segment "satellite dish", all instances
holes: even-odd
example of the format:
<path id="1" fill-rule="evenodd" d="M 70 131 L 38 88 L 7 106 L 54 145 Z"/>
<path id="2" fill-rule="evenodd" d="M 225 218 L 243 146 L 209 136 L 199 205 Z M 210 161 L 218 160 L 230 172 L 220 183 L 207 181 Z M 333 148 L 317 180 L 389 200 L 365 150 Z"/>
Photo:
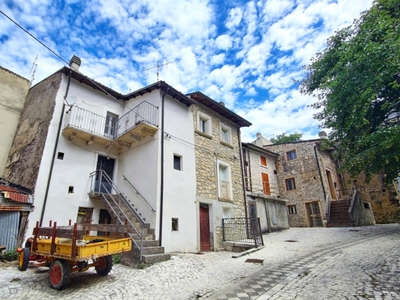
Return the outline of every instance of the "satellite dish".
<path id="1" fill-rule="evenodd" d="M 66 104 L 70 106 L 73 106 L 78 100 L 79 99 L 75 96 L 68 96 L 65 100 Z"/>

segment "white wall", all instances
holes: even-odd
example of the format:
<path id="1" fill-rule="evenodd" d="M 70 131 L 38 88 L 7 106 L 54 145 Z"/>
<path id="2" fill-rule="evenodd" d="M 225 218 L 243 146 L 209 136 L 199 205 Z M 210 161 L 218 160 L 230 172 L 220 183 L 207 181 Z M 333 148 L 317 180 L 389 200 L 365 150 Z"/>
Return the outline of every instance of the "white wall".
<path id="1" fill-rule="evenodd" d="M 197 226 L 198 218 L 196 218 L 196 173 L 194 143 L 193 115 L 189 108 L 185 105 L 166 95 L 165 100 L 165 130 L 164 143 L 165 147 L 164 158 L 164 199 L 163 232 L 162 243 L 167 252 L 179 251 L 192 252 L 197 251 Z M 174 155 L 181 156 L 182 170 L 175 170 L 173 159 Z M 178 231 L 172 231 L 172 218 L 178 218 Z"/>

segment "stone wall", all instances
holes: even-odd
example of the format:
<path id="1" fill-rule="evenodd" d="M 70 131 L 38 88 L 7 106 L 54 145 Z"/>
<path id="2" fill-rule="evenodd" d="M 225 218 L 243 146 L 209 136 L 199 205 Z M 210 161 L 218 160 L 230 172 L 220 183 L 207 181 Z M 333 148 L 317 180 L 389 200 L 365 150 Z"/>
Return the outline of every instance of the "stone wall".
<path id="1" fill-rule="evenodd" d="M 5 179 L 15 184 L 21 185 L 31 190 L 34 190 L 37 178 L 51 119 L 52 119 L 55 106 L 55 99 L 62 79 L 61 74 L 56 73 L 30 89 L 23 110 L 10 151 L 4 175 Z"/>
<path id="2" fill-rule="evenodd" d="M 289 200 L 288 205 L 295 205 L 297 213 L 289 214 L 289 223 L 291 227 L 306 227 L 311 226 L 306 209 L 306 203 L 317 202 L 322 220 L 326 219 L 325 215 L 326 207 L 325 196 L 330 192 L 326 173 L 326 169 L 329 169 L 338 189 L 342 189 L 336 169 L 335 162 L 330 156 L 328 151 L 320 150 L 318 145 L 321 140 L 312 140 L 308 141 L 302 141 L 278 145 L 270 145 L 264 146 L 264 148 L 281 155 L 277 164 L 278 180 L 280 198 Z M 295 185 L 295 189 L 291 190 L 287 190 L 286 185 L 286 180 L 294 177 Z M 296 158 L 292 160 L 287 160 L 287 152 L 292 150 L 296 151 Z"/>
<path id="3" fill-rule="evenodd" d="M 0 127 L 2 131 L 2 140 L 0 144 L 0 178 L 3 177 L 4 171 L 9 153 L 24 105 L 27 94 L 31 84 L 29 80 L 18 75 L 4 68 L 0 67 L 0 85 L 1 89 L 0 96 Z"/>

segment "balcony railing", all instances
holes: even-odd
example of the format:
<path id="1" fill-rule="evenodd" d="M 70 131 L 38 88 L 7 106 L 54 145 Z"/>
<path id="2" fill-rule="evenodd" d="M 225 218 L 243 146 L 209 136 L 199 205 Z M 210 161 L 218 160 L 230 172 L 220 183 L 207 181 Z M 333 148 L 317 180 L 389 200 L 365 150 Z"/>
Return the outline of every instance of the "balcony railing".
<path id="1" fill-rule="evenodd" d="M 107 144 L 116 140 L 131 143 L 135 140 L 140 140 L 143 136 L 152 135 L 157 131 L 158 124 L 157 113 L 158 108 L 152 104 L 144 101 L 115 121 L 81 108 L 73 106 L 67 113 L 66 123 L 62 133 L 70 139 L 79 138 L 87 141 L 96 142 L 103 144 Z"/>

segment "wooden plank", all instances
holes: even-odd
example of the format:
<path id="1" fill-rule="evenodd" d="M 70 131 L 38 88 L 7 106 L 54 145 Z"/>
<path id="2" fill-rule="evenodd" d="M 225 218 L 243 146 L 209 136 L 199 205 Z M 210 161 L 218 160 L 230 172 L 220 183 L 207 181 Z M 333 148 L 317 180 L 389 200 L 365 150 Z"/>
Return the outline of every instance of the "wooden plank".
<path id="1" fill-rule="evenodd" d="M 74 232 L 72 228 L 65 229 L 58 227 L 56 232 L 56 236 L 62 238 L 71 238 L 72 240 Z M 53 228 L 42 227 L 37 229 L 38 235 L 38 236 L 42 236 L 51 237 L 53 232 Z M 78 230 L 77 233 L 77 237 L 78 239 L 82 239 L 84 234 L 82 230 Z"/>
<path id="2" fill-rule="evenodd" d="M 128 233 L 129 231 L 129 227 L 124 225 L 108 224 L 83 224 L 83 232 L 88 230 L 89 231 L 98 231 L 120 233 Z"/>

